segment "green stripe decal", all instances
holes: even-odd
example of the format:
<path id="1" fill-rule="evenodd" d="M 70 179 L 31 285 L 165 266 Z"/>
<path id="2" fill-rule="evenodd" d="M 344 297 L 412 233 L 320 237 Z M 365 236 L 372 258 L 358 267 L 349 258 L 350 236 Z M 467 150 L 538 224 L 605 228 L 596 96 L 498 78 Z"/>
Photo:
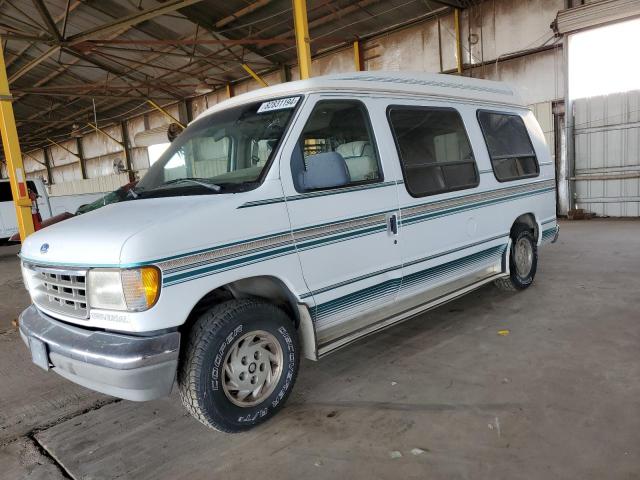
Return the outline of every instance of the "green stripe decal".
<path id="1" fill-rule="evenodd" d="M 278 203 L 302 200 L 306 199 L 333 195 L 373 189 L 396 185 L 396 181 L 390 181 L 374 184 L 359 185 L 332 190 L 312 192 L 286 197 L 279 197 L 268 199 L 247 202 L 239 206 L 238 209 L 248 208 L 256 206 L 268 205 Z"/>
<path id="2" fill-rule="evenodd" d="M 363 280 L 387 273 L 391 271 L 397 270 L 438 258 L 467 249 L 507 237 L 509 233 L 505 233 L 487 239 L 458 247 L 447 251 L 413 260 L 402 265 L 397 265 L 381 270 L 380 270 L 332 285 L 301 295 L 301 299 L 307 298 L 313 295 L 316 295 Z"/>
<path id="3" fill-rule="evenodd" d="M 410 274 L 401 279 L 390 279 L 373 286 L 353 292 L 318 305 L 315 310 L 314 321 L 318 321 L 336 314 L 342 311 L 393 295 L 399 290 L 409 289 L 415 286 L 452 275 L 456 275 L 485 263 L 491 260 L 498 261 L 506 249 L 506 245 L 499 245 L 467 256 Z"/>
<path id="4" fill-rule="evenodd" d="M 556 190 L 553 188 L 547 188 L 538 190 L 506 196 L 495 199 L 478 202 L 442 210 L 438 210 L 425 214 L 418 215 L 401 220 L 401 225 L 409 224 L 446 216 L 468 210 L 476 209 L 481 207 L 504 202 L 524 197 L 537 195 Z"/>

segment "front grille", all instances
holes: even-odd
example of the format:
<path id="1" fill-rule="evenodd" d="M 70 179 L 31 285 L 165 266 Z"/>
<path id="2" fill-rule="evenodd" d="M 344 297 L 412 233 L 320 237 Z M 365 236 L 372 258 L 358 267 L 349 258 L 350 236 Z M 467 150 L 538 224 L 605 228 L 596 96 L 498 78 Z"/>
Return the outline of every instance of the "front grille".
<path id="1" fill-rule="evenodd" d="M 46 310 L 78 318 L 88 318 L 86 283 L 86 270 L 79 270 L 67 268 L 53 268 L 24 264 L 25 274 L 25 280 L 29 282 L 29 290 L 34 304 Z"/>

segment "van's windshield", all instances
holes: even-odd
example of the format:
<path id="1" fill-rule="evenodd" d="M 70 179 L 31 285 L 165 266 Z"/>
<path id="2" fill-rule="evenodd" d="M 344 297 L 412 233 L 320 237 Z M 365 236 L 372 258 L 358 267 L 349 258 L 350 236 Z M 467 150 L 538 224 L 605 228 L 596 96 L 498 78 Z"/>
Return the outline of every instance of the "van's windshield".
<path id="1" fill-rule="evenodd" d="M 212 193 L 230 193 L 252 189 L 258 185 L 267 169 L 299 102 L 300 97 L 289 98 L 253 103 L 227 109 L 207 116 L 195 122 L 176 138 L 168 149 L 152 166 L 136 187 L 132 196 L 151 197 L 181 195 L 196 195 Z"/>

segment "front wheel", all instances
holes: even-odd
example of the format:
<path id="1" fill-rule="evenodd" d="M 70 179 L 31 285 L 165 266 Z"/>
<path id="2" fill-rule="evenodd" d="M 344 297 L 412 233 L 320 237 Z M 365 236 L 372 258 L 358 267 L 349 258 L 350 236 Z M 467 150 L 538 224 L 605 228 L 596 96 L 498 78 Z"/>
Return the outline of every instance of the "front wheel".
<path id="1" fill-rule="evenodd" d="M 299 350 L 296 332 L 292 321 L 283 310 L 269 303 L 252 299 L 226 301 L 211 308 L 197 319 L 191 330 L 178 373 L 179 390 L 184 406 L 197 420 L 214 429 L 226 432 L 240 432 L 262 423 L 276 413 L 283 405 L 291 391 L 297 375 L 299 360 Z"/>
<path id="2" fill-rule="evenodd" d="M 536 242 L 532 232 L 529 227 L 522 225 L 514 228 L 512 235 L 512 242 L 509 257 L 510 272 L 509 277 L 501 278 L 495 281 L 496 286 L 502 290 L 509 291 L 514 291 L 523 290 L 527 288 L 532 284 L 536 274 L 538 255 Z"/>

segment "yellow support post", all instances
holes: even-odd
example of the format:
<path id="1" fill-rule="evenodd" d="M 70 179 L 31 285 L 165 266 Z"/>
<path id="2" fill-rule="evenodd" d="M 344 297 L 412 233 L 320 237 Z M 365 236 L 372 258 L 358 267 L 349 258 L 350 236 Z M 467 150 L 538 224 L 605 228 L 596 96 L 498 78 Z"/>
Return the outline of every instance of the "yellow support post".
<path id="1" fill-rule="evenodd" d="M 184 125 L 177 119 L 173 116 L 166 110 L 157 104 L 157 103 L 150 99 L 147 99 L 147 103 L 162 113 L 170 119 L 175 123 L 179 124 L 183 129 L 187 127 Z"/>
<path id="2" fill-rule="evenodd" d="M 95 130 L 95 131 L 104 135 L 116 143 L 123 147 L 124 150 L 125 146 L 124 143 L 118 140 L 105 131 L 100 128 L 96 125 L 88 121 L 87 125 Z"/>
<path id="3" fill-rule="evenodd" d="M 454 20 L 455 32 L 456 48 L 457 72 L 460 76 L 463 72 L 463 68 L 462 49 L 461 38 L 460 15 L 460 9 L 456 8 L 454 11 Z"/>
<path id="4" fill-rule="evenodd" d="M 233 86 L 231 83 L 227 83 L 226 86 L 226 90 L 227 98 L 232 98 L 233 96 Z"/>
<path id="5" fill-rule="evenodd" d="M 356 39 L 353 43 L 354 58 L 354 62 L 355 70 L 358 71 L 364 71 L 363 59 L 361 50 L 360 41 Z"/>
<path id="6" fill-rule="evenodd" d="M 16 211 L 17 223 L 21 240 L 25 240 L 27 236 L 34 232 L 34 226 L 31 208 L 32 204 L 28 194 L 26 179 L 12 105 L 12 101 L 2 49 L 0 47 L 0 135 L 2 139 L 12 194 Z"/>
<path id="7" fill-rule="evenodd" d="M 293 6 L 294 25 L 298 60 L 300 79 L 307 79 L 311 77 L 311 63 L 310 40 L 308 28 L 307 11 L 306 0 L 292 0 Z"/>
<path id="8" fill-rule="evenodd" d="M 263 79 L 247 64 L 246 63 L 242 63 L 241 65 L 245 71 L 261 85 L 264 87 L 268 87 L 269 86 L 267 82 Z"/>

